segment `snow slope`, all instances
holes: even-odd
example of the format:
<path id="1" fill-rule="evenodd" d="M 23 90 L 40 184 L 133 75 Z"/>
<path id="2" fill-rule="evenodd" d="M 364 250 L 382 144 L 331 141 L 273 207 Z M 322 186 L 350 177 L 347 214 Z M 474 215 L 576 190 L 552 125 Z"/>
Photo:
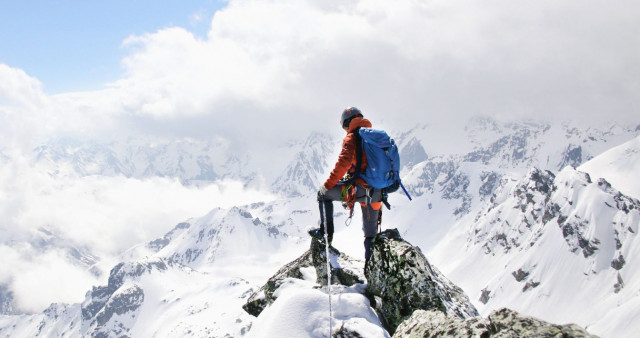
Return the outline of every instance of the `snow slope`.
<path id="1" fill-rule="evenodd" d="M 260 314 L 251 330 L 249 337 L 327 337 L 329 333 L 329 301 L 326 287 L 318 290 L 318 285 L 314 283 L 315 275 L 309 281 L 301 282 L 290 279 L 291 283 L 285 285 L 278 290 L 279 294 L 275 303 Z M 346 329 L 352 332 L 357 332 L 364 337 L 390 337 L 383 327 L 375 312 L 371 307 L 369 301 L 363 294 L 362 285 L 358 285 L 354 287 L 332 286 L 332 326 L 335 330 Z"/>
<path id="2" fill-rule="evenodd" d="M 624 195 L 614 189 L 604 180 L 592 181 L 589 175 L 567 167 L 556 176 L 552 172 L 533 169 L 522 180 L 504 180 L 501 186 L 478 214 L 470 214 L 456 224 L 443 240 L 430 251 L 428 255 L 443 272 L 467 291 L 482 315 L 504 306 L 553 322 L 562 323 L 574 322 L 585 327 L 591 332 L 609 337 L 632 336 L 639 328 L 637 324 L 629 324 L 628 318 L 640 315 L 640 295 L 637 291 L 640 287 L 640 241 L 637 236 L 640 226 L 640 201 Z"/>
<path id="3" fill-rule="evenodd" d="M 618 190 L 627 195 L 636 198 L 640 198 L 640 181 L 638 178 L 640 171 L 640 136 L 613 148 L 598 156 L 592 160 L 581 165 L 578 169 L 582 171 L 587 172 L 594 178 L 604 178 Z"/>

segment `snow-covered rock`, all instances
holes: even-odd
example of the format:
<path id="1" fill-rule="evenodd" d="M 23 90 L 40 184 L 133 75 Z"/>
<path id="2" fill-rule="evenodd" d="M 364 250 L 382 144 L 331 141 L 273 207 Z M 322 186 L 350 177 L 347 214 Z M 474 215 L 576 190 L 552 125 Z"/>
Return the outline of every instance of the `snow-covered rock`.
<path id="1" fill-rule="evenodd" d="M 542 337 L 564 337 L 568 338 L 595 337 L 575 324 L 559 325 L 553 324 L 528 316 L 524 316 L 509 309 L 504 308 L 493 312 L 487 318 L 475 317 L 463 320 L 455 316 L 446 316 L 443 312 L 418 310 L 408 319 L 400 324 L 393 337 L 433 337 L 511 337 L 533 338 Z"/>
<path id="2" fill-rule="evenodd" d="M 130 335 L 130 330 L 135 322 L 135 318 L 139 315 L 139 310 L 144 302 L 144 291 L 139 282 L 141 277 L 154 271 L 166 271 L 171 264 L 161 260 L 144 262 L 128 263 L 121 263 L 112 269 L 107 286 L 94 287 L 87 295 L 86 299 L 82 306 L 82 331 L 97 336 L 117 336 Z"/>
<path id="3" fill-rule="evenodd" d="M 257 316 L 268 306 L 275 302 L 277 298 L 276 292 L 283 283 L 287 283 L 289 278 L 302 279 L 312 279 L 308 276 L 316 276 L 315 282 L 321 285 L 326 285 L 328 277 L 327 275 L 325 246 L 319 241 L 311 240 L 310 249 L 304 253 L 298 258 L 282 267 L 257 291 L 252 294 L 243 308 L 252 315 Z M 330 247 L 329 250 L 332 280 L 331 284 L 337 284 L 349 287 L 358 284 L 364 284 L 364 276 L 362 272 L 363 262 L 350 257 L 346 254 L 339 252 L 335 247 Z"/>
<path id="4" fill-rule="evenodd" d="M 15 315 L 11 316 L 3 315 L 0 316 L 0 334 L 7 337 L 69 337 L 80 336 L 80 331 L 82 322 L 81 315 L 81 308 L 80 304 L 60 304 L 54 303 L 40 314 L 30 315 Z"/>

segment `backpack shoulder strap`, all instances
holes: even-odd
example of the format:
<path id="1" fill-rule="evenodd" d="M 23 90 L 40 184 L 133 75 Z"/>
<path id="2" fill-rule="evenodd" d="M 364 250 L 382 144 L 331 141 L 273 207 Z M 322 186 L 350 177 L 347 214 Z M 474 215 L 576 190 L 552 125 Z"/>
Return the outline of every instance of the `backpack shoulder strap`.
<path id="1" fill-rule="evenodd" d="M 354 131 L 354 137 L 356 144 L 356 166 L 353 177 L 359 177 L 359 176 L 361 172 L 363 153 L 362 139 L 360 133 L 360 128 L 359 128 Z"/>

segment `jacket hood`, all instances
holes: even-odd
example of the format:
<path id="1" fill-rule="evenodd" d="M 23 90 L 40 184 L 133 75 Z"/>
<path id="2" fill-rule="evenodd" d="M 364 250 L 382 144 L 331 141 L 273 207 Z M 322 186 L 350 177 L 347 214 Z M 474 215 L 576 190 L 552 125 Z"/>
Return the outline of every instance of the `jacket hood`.
<path id="1" fill-rule="evenodd" d="M 350 133 L 357 129 L 362 127 L 367 128 L 371 128 L 372 126 L 371 122 L 367 119 L 362 117 L 357 117 L 353 118 L 349 125 L 348 129 L 348 133 Z"/>

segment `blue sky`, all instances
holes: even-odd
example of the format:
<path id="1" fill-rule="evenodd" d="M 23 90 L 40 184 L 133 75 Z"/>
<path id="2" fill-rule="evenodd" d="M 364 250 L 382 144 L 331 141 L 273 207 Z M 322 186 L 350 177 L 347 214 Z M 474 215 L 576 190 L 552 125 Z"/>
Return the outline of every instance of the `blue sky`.
<path id="1" fill-rule="evenodd" d="M 198 36 L 206 36 L 213 14 L 226 3 L 218 0 L 197 1 L 193 0 L 168 0 L 164 1 L 142 0 L 118 0 L 100 1 L 78 0 L 45 1 L 40 0 L 0 0 L 0 62 L 21 69 L 42 82 L 44 91 L 50 94 L 73 91 L 100 89 L 107 83 L 118 79 L 122 72 L 119 61 L 127 52 L 121 45 L 123 40 L 129 36 L 155 32 L 160 29 L 173 26 L 179 26 L 189 30 Z"/>

